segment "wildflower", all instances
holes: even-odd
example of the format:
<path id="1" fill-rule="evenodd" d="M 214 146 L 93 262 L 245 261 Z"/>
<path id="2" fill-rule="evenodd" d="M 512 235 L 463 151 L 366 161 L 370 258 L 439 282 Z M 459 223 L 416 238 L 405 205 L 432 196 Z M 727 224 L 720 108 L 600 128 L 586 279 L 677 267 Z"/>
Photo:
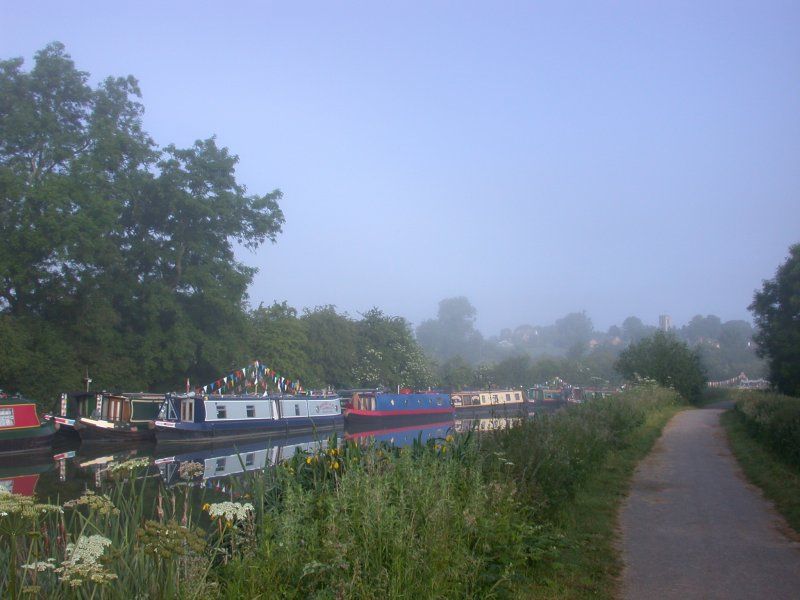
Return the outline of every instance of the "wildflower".
<path id="1" fill-rule="evenodd" d="M 311 458 L 310 456 L 306 458 L 306 464 L 311 464 L 312 462 L 312 456 Z"/>
<path id="2" fill-rule="evenodd" d="M 204 470 L 204 467 L 200 462 L 182 462 L 179 467 L 179 474 L 181 478 L 188 481 L 193 479 L 198 476 L 203 474 Z"/>
<path id="3" fill-rule="evenodd" d="M 94 511 L 100 514 L 107 515 L 116 515 L 121 512 L 116 508 L 108 495 L 99 495 L 91 490 L 86 490 L 80 498 L 64 503 L 64 508 L 75 508 L 78 506 L 84 505 L 88 507 L 90 511 Z"/>
<path id="4" fill-rule="evenodd" d="M 126 461 L 119 464 L 112 465 L 107 471 L 111 474 L 125 474 L 130 473 L 139 468 L 147 468 L 150 464 L 150 460 L 146 458 L 139 458 Z"/>
<path id="5" fill-rule="evenodd" d="M 200 533 L 182 526 L 174 521 L 163 524 L 148 519 L 137 531 L 136 536 L 146 552 L 158 558 L 166 559 L 191 555 L 200 555 L 206 547 L 205 541 Z"/>
<path id="6" fill-rule="evenodd" d="M 221 502 L 222 503 L 208 504 L 204 505 L 204 508 L 212 519 L 222 518 L 230 524 L 236 521 L 246 519 L 254 510 L 253 505 L 249 503 Z"/>
<path id="7" fill-rule="evenodd" d="M 454 441 L 454 437 L 452 435 L 448 434 L 445 439 L 445 440 L 447 443 L 451 443 Z"/>
<path id="8" fill-rule="evenodd" d="M 55 569 L 54 558 L 48 558 L 47 561 L 42 561 L 26 564 L 21 565 L 21 569 L 31 570 L 39 572 L 45 571 L 49 569 Z"/>
<path id="9" fill-rule="evenodd" d="M 53 505 L 36 503 L 32 497 L 24 496 L 8 492 L 4 490 L 0 490 L 0 517 L 17 516 L 25 520 L 32 520 L 38 517 L 42 514 L 53 512 L 63 512 L 61 507 Z"/>
<path id="10" fill-rule="evenodd" d="M 334 460 L 333 464 L 332 462 L 332 467 L 334 470 L 338 470 L 340 465 L 338 461 Z"/>
<path id="11" fill-rule="evenodd" d="M 75 544 L 67 544 L 67 553 L 69 557 L 54 571 L 60 574 L 60 580 L 72 587 L 77 587 L 86 582 L 93 582 L 99 584 L 105 584 L 117 579 L 117 575 L 107 570 L 99 561 L 105 552 L 105 548 L 111 545 L 111 540 L 100 535 L 80 536 Z"/>

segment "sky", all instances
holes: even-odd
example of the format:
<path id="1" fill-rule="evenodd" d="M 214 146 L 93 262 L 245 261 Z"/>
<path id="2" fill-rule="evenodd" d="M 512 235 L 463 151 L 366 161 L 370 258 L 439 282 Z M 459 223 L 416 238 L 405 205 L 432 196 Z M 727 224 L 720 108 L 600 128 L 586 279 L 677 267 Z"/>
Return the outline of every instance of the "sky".
<path id="1" fill-rule="evenodd" d="M 355 317 L 375 306 L 416 324 L 435 316 L 440 299 L 465 295 L 477 309 L 477 327 L 488 335 L 523 324 L 548 324 L 570 312 L 585 310 L 600 331 L 633 315 L 652 325 L 665 313 L 679 326 L 698 313 L 750 320 L 747 308 L 754 293 L 787 257 L 789 246 L 800 241 L 800 3 L 794 2 L 264 2 L 53 2 L 0 0 L 0 59 L 23 56 L 29 69 L 35 52 L 56 39 L 64 43 L 79 69 L 89 72 L 94 84 L 107 76 L 135 75 L 143 93 L 145 128 L 159 145 L 187 146 L 212 135 L 240 158 L 236 177 L 252 194 L 281 189 L 286 223 L 276 244 L 238 252 L 239 259 L 260 269 L 249 291 L 251 305 L 285 300 L 299 309 L 331 304 Z"/>

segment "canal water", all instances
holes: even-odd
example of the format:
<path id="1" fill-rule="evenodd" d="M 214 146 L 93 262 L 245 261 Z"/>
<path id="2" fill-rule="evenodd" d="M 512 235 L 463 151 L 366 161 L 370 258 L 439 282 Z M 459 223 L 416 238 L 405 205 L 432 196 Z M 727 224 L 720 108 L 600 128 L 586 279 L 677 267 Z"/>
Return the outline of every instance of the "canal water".
<path id="1" fill-rule="evenodd" d="M 100 446 L 76 441 L 59 442 L 52 452 L 0 458 L 0 490 L 36 497 L 39 501 L 62 502 L 80 497 L 87 488 L 99 492 L 115 484 L 114 467 L 133 459 L 145 459 L 149 466 L 140 472 L 156 486 L 159 480 L 169 487 L 181 481 L 181 465 L 192 463 L 197 472 L 193 481 L 211 498 L 230 498 L 236 480 L 245 474 L 274 466 L 300 452 L 313 452 L 329 445 L 330 431 L 322 435 L 310 433 L 301 435 L 268 436 L 220 443 L 213 446 L 203 445 L 185 446 L 149 444 L 140 444 L 121 447 Z M 450 433 L 471 431 L 484 432 L 514 426 L 522 415 L 475 415 L 465 414 L 446 420 L 438 419 L 424 424 L 411 426 L 394 426 L 382 424 L 380 428 L 352 430 L 347 428 L 337 433 L 338 440 L 349 439 L 365 442 L 383 442 L 399 447 L 410 445 L 419 439 L 423 444 L 432 439 L 443 439 Z M 539 405 L 527 413 L 529 419 L 538 413 L 556 410 L 559 405 Z"/>

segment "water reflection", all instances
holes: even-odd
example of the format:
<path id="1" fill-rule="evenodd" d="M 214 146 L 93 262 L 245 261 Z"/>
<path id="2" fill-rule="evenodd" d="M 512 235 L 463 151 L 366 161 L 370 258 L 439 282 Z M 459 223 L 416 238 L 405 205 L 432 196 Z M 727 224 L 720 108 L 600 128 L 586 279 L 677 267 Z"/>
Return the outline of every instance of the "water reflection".
<path id="1" fill-rule="evenodd" d="M 64 501 L 78 497 L 87 489 L 96 489 L 116 484 L 111 474 L 114 466 L 135 458 L 145 458 L 151 461 L 151 466 L 143 475 L 154 480 L 159 478 L 168 485 L 174 485 L 182 478 L 181 465 L 198 464 L 191 477 L 182 477 L 185 483 L 201 484 L 201 488 L 226 489 L 230 480 L 247 472 L 270 468 L 291 457 L 298 451 L 313 452 L 327 449 L 329 441 L 318 434 L 307 433 L 291 435 L 273 435 L 215 446 L 161 446 L 143 443 L 122 448 L 114 448 L 69 442 L 54 453 L 0 458 L 0 489 L 20 494 L 35 495 L 41 500 Z M 409 446 L 417 440 L 424 444 L 430 440 L 441 439 L 454 432 L 475 431 L 479 433 L 494 431 L 515 426 L 524 418 L 532 418 L 533 410 L 526 414 L 473 411 L 458 411 L 453 419 L 443 420 L 435 415 L 429 423 L 397 427 L 384 423 L 376 427 L 347 428 L 343 438 L 361 443 L 386 443 L 398 446 Z M 535 412 L 550 412 L 558 407 L 540 407 Z"/>
<path id="2" fill-rule="evenodd" d="M 262 470 L 276 465 L 283 460 L 290 458 L 297 452 L 314 452 L 328 447 L 328 439 L 318 439 L 309 434 L 301 436 L 291 436 L 278 438 L 272 437 L 250 442 L 215 448 L 192 449 L 170 456 L 155 459 L 154 464 L 158 467 L 161 477 L 167 485 L 173 485 L 182 480 L 201 478 L 203 483 L 218 483 L 218 481 L 250 471 Z M 184 468 L 191 463 L 200 464 L 201 473 L 190 473 Z"/>

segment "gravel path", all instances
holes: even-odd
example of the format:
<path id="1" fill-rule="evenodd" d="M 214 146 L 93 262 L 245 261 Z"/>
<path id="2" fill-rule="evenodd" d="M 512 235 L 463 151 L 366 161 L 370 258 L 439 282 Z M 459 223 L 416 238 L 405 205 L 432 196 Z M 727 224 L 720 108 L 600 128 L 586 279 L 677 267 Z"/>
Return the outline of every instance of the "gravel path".
<path id="1" fill-rule="evenodd" d="M 632 483 L 631 492 L 621 511 L 622 547 L 625 563 L 622 590 L 625 599 L 738 599 L 743 598 L 800 599 L 800 540 L 754 486 L 747 483 L 728 447 L 724 431 L 719 424 L 720 409 L 685 410 L 672 419 L 651 453 L 637 468 Z"/>

